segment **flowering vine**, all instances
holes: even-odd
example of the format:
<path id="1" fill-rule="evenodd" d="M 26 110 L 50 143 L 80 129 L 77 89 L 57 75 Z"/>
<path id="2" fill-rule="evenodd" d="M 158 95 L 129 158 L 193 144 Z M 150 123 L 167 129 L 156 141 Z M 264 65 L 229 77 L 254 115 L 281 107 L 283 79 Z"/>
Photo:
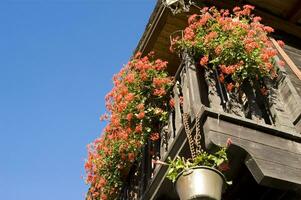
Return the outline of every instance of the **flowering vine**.
<path id="1" fill-rule="evenodd" d="M 274 32 L 273 28 L 260 24 L 261 18 L 250 13 L 255 7 L 246 4 L 243 8 L 235 7 L 232 14 L 227 10 L 218 10 L 214 7 L 210 8 L 206 7 L 202 9 L 199 15 L 195 14 L 190 16 L 188 20 L 188 27 L 186 27 L 182 38 L 173 38 L 171 46 L 171 51 L 178 51 L 189 50 L 199 61 L 199 65 L 211 70 L 217 70 L 220 82 L 225 83 L 227 90 L 232 91 L 234 87 L 238 87 L 247 79 L 259 83 L 264 94 L 265 94 L 263 80 L 266 77 L 270 79 L 277 77 L 278 70 L 277 65 L 283 66 L 284 62 L 280 60 L 277 64 L 275 58 L 277 53 L 268 37 L 268 33 Z M 277 42 L 282 46 L 285 44 L 281 41 Z"/>
<path id="2" fill-rule="evenodd" d="M 141 147 L 145 144 L 148 139 L 153 140 L 158 140 L 161 127 L 166 123 L 168 118 L 170 90 L 173 83 L 172 79 L 165 70 L 167 66 L 167 62 L 159 59 L 154 60 L 153 53 L 141 58 L 141 54 L 139 52 L 133 60 L 129 61 L 127 65 L 113 78 L 114 82 L 114 87 L 110 93 L 106 96 L 106 106 L 108 113 L 103 116 L 108 122 L 101 136 L 88 146 L 88 158 L 85 165 L 87 175 L 86 180 L 90 187 L 87 197 L 88 200 L 110 200 L 117 199 L 125 178 L 134 162 L 141 158 Z"/>

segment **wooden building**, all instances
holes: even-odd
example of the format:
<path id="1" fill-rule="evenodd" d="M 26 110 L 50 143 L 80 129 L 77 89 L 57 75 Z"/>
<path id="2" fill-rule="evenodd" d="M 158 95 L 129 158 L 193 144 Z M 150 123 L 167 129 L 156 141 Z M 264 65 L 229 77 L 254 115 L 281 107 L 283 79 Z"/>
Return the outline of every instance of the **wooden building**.
<path id="1" fill-rule="evenodd" d="M 228 137 L 232 138 L 233 144 L 229 150 L 230 162 L 230 170 L 227 175 L 233 179 L 233 184 L 227 188 L 223 195 L 222 200 L 301 200 L 301 50 L 301 0 L 199 0 L 189 1 L 179 0 L 169 5 L 159 0 L 156 5 L 136 50 L 146 54 L 151 51 L 155 51 L 157 57 L 169 62 L 169 71 L 175 76 L 177 83 L 173 91 L 176 104 L 174 112 L 170 114 L 170 118 L 167 130 L 162 131 L 160 144 L 156 147 L 158 157 L 162 160 L 179 155 L 184 156 L 189 156 L 189 149 L 183 123 L 183 113 L 189 113 L 191 125 L 194 131 L 197 120 L 201 126 L 202 143 L 207 150 L 213 149 L 217 146 L 224 146 Z M 244 110 L 235 111 L 227 110 L 222 106 L 228 99 L 219 97 L 225 92 L 208 85 L 204 72 L 196 67 L 193 60 L 188 57 L 179 58 L 176 54 L 169 52 L 170 36 L 175 31 L 184 29 L 187 25 L 187 17 L 191 14 L 198 11 L 199 7 L 214 5 L 219 8 L 231 9 L 235 6 L 243 5 L 250 4 L 256 6 L 255 13 L 263 18 L 263 23 L 272 26 L 276 30 L 273 37 L 285 41 L 287 45 L 283 50 L 272 38 L 275 47 L 279 52 L 279 57 L 285 61 L 286 67 L 281 73 L 275 93 L 276 99 L 274 104 L 269 106 L 269 112 L 261 110 L 266 106 L 257 99 L 248 99 L 243 103 L 242 108 L 248 107 L 248 111 Z M 133 169 L 125 185 L 120 199 L 137 199 L 146 200 L 159 199 L 170 200 L 178 198 L 172 183 L 166 179 L 167 167 L 160 165 L 155 166 L 151 161 L 153 157 L 148 152 L 150 146 L 145 146 L 143 162 Z M 180 95 L 183 96 L 183 109 L 180 108 Z M 257 116 L 258 112 L 263 116 L 260 120 Z M 252 110 L 256 103 L 258 110 Z"/>

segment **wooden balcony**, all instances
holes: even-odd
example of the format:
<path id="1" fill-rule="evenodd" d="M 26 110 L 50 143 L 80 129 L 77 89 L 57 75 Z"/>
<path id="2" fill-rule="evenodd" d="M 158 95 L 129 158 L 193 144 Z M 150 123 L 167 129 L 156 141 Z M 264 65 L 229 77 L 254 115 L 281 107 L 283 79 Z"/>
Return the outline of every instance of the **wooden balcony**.
<path id="1" fill-rule="evenodd" d="M 187 54 L 183 54 L 181 63 L 175 76 L 176 83 L 173 89 L 173 94 L 175 102 L 175 106 L 169 117 L 169 123 L 162 129 L 160 142 L 150 142 L 143 149 L 143 160 L 136 164 L 130 175 L 121 199 L 178 199 L 170 181 L 166 180 L 167 166 L 153 165 L 152 160 L 159 159 L 164 161 L 169 157 L 173 158 L 178 155 L 191 157 L 183 124 L 183 114 L 189 116 L 190 125 L 195 131 L 197 120 L 201 126 L 201 143 L 204 150 L 213 151 L 218 146 L 224 146 L 229 137 L 234 143 L 229 150 L 231 168 L 227 175 L 235 182 L 229 187 L 224 195 L 223 199 L 272 199 L 265 193 L 273 191 L 270 195 L 278 194 L 284 196 L 278 199 L 289 199 L 300 198 L 301 188 L 301 136 L 300 132 L 301 108 L 301 99 L 296 90 L 287 76 L 285 70 L 281 71 L 279 78 L 274 82 L 267 81 L 266 85 L 270 88 L 270 95 L 267 97 L 261 94 L 255 83 L 246 82 L 240 94 L 236 91 L 228 92 L 223 84 L 217 79 L 217 73 L 211 73 L 196 65 L 194 60 Z M 254 191 L 254 196 L 246 196 L 242 191 L 249 189 Z"/>
<path id="2" fill-rule="evenodd" d="M 213 151 L 219 146 L 224 146 L 229 137 L 233 141 L 233 145 L 229 148 L 230 169 L 226 176 L 233 180 L 233 185 L 228 187 L 223 195 L 223 200 L 269 200 L 273 199 L 282 200 L 301 200 L 301 100 L 300 96 L 301 86 L 301 51 L 289 46 L 284 49 L 278 48 L 281 58 L 286 61 L 287 70 L 282 69 L 276 82 L 266 81 L 266 85 L 271 89 L 268 97 L 261 95 L 255 83 L 246 81 L 241 92 L 228 92 L 223 84 L 218 81 L 217 72 L 209 73 L 196 65 L 195 61 L 187 54 L 183 54 L 180 59 L 169 51 L 169 35 L 175 31 L 183 29 L 187 24 L 187 16 L 195 12 L 192 8 L 190 12 L 173 15 L 159 0 L 136 50 L 145 54 L 150 51 L 155 51 L 158 57 L 169 61 L 169 71 L 175 75 L 176 83 L 173 89 L 173 94 L 175 101 L 175 107 L 169 116 L 169 123 L 162 129 L 160 141 L 156 142 L 149 141 L 143 150 L 143 159 L 135 165 L 130 174 L 125 185 L 120 199 L 125 200 L 178 199 L 172 183 L 165 178 L 167 171 L 167 166 L 153 164 L 151 160 L 158 159 L 164 161 L 169 157 L 173 158 L 178 155 L 186 157 L 191 157 L 183 123 L 183 116 L 189 116 L 190 127 L 195 131 L 197 121 L 201 126 L 201 143 L 203 148 L 209 151 Z M 300 23 L 295 20 L 300 16 L 300 3 L 293 0 L 283 2 L 284 6 L 272 1 L 213 1 L 201 0 L 196 2 L 198 6 L 209 5 L 231 9 L 238 4 L 251 3 L 259 8 L 255 10 L 256 14 L 263 17 L 264 23 L 271 25 L 278 31 L 274 36 L 300 48 L 300 39 Z M 286 53 L 293 57 L 291 61 Z M 299 70 L 294 64 L 292 60 L 299 66 Z M 288 12 L 282 12 L 286 7 Z"/>

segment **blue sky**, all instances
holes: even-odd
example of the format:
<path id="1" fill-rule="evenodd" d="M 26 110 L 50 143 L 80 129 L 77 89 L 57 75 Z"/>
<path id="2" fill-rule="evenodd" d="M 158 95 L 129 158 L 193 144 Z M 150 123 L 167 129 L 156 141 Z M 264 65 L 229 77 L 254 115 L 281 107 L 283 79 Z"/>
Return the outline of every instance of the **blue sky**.
<path id="1" fill-rule="evenodd" d="M 0 160 L 0 199 L 11 200 L 82 200 L 87 189 L 80 175 L 84 175 L 83 165 L 86 154 L 86 145 L 100 135 L 103 125 L 99 121 L 99 117 L 104 111 L 104 96 L 111 88 L 112 77 L 131 56 L 144 30 L 146 24 L 155 4 L 155 0 L 8 0 L 0 0 Z"/>

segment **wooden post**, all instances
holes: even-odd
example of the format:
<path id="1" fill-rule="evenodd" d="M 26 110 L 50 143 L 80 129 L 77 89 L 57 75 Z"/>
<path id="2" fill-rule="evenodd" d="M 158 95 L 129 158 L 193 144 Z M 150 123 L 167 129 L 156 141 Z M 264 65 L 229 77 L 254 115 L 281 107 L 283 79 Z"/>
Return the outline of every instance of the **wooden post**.
<path id="1" fill-rule="evenodd" d="M 180 96 L 180 83 L 177 81 L 175 84 L 174 88 L 173 89 L 175 105 L 175 118 L 174 116 L 175 122 L 175 134 L 177 134 L 182 126 L 182 118 Z"/>
<path id="2" fill-rule="evenodd" d="M 200 80 L 199 82 L 200 76 L 200 75 L 198 72 L 197 67 L 193 58 L 193 57 L 188 54 L 189 53 L 184 52 L 183 54 L 183 58 L 185 62 L 186 74 L 187 74 L 188 84 L 189 94 L 190 104 L 192 107 L 192 109 L 191 110 L 193 115 L 195 116 L 198 114 L 202 104 L 201 97 Z"/>
<path id="3" fill-rule="evenodd" d="M 208 96 L 210 107 L 217 112 L 222 113 L 220 112 L 224 112 L 224 111 L 221 104 L 221 99 L 218 95 L 217 89 L 216 80 L 214 73 L 209 70 L 205 70 L 205 80 L 208 87 Z"/>

